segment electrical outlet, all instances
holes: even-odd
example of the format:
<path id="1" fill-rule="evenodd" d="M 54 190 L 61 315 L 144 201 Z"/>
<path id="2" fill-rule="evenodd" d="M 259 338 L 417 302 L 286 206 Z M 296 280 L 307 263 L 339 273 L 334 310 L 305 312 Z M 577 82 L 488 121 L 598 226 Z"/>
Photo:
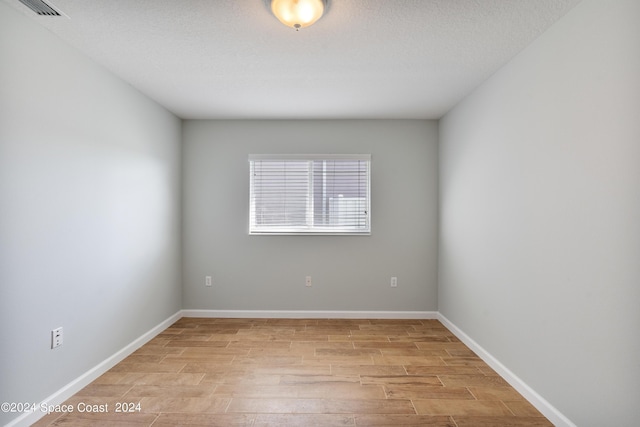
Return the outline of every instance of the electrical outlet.
<path id="1" fill-rule="evenodd" d="M 397 277 L 391 277 L 390 284 L 390 286 L 394 288 L 397 287 Z"/>
<path id="2" fill-rule="evenodd" d="M 64 328 L 60 327 L 51 331 L 51 349 L 57 348 L 63 344 L 63 329 Z"/>
<path id="3" fill-rule="evenodd" d="M 206 276 L 205 279 L 205 286 L 210 287 L 212 286 L 212 276 Z"/>
<path id="4" fill-rule="evenodd" d="M 311 287 L 312 285 L 312 280 L 311 276 L 306 276 L 305 282 L 305 286 L 307 287 Z"/>

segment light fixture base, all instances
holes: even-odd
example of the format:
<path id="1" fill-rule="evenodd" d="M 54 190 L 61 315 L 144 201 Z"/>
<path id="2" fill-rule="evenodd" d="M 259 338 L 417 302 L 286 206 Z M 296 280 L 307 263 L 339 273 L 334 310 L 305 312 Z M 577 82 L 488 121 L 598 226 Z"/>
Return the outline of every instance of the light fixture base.
<path id="1" fill-rule="evenodd" d="M 312 25 L 324 15 L 328 9 L 328 0 L 265 0 L 265 3 L 275 17 L 283 24 L 294 29 L 298 30 Z"/>

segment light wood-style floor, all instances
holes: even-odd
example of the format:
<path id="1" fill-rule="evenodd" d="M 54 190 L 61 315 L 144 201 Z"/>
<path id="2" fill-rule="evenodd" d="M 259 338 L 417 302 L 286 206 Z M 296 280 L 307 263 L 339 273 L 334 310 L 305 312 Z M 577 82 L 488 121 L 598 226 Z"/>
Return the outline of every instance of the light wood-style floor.
<path id="1" fill-rule="evenodd" d="M 40 426 L 246 426 L 450 426 L 552 426 L 552 424 L 439 322 L 434 320 L 226 319 L 182 318 L 170 327 L 67 401 L 76 412 L 48 415 L 34 425 Z M 77 409 L 85 405 L 108 405 L 108 413 L 79 413 Z M 114 413 L 118 403 L 125 403 L 132 413 Z"/>

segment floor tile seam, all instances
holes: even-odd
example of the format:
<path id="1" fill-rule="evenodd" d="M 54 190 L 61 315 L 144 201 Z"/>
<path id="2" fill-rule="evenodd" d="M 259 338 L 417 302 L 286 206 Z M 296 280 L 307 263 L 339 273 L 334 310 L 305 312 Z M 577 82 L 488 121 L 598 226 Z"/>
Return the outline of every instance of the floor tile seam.
<path id="1" fill-rule="evenodd" d="M 420 415 L 416 408 L 414 403 L 414 399 L 409 399 L 410 402 L 413 409 L 415 413 L 415 415 Z"/>
<path id="2" fill-rule="evenodd" d="M 480 400 L 471 390 L 469 386 L 465 386 L 464 388 L 473 396 L 475 400 L 479 401 Z"/>
<path id="3" fill-rule="evenodd" d="M 161 413 L 160 411 L 159 413 L 157 413 L 155 418 L 154 419 L 149 425 L 149 427 L 153 427 L 153 426 L 159 418 Z"/>
<path id="4" fill-rule="evenodd" d="M 518 417 L 518 416 L 506 403 L 505 405 L 505 401 L 501 400 L 500 401 L 500 402 L 503 406 L 507 408 L 507 409 L 514 417 Z"/>
<path id="5" fill-rule="evenodd" d="M 125 399 L 127 394 L 132 391 L 135 386 L 136 385 L 131 384 L 125 384 L 130 386 L 129 387 L 125 393 L 120 396 L 121 399 Z"/>
<path id="6" fill-rule="evenodd" d="M 229 401 L 226 406 L 224 411 L 225 415 L 227 413 L 229 413 L 228 410 L 229 409 L 234 398 L 235 397 L 231 397 L 230 399 L 229 397 Z M 254 419 L 255 421 L 255 418 Z"/>
<path id="7" fill-rule="evenodd" d="M 442 375 L 435 375 L 436 379 L 437 378 L 440 383 L 442 387 L 446 387 L 445 383 L 444 383 L 440 377 Z"/>
<path id="8" fill-rule="evenodd" d="M 204 380 L 205 376 L 206 378 L 207 373 L 199 373 L 202 375 L 196 384 L 193 385 L 201 385 L 203 380 Z"/>
<path id="9" fill-rule="evenodd" d="M 184 370 L 188 364 L 187 362 L 184 362 L 183 366 L 175 372 L 173 372 L 177 374 L 180 373 L 185 373 L 181 371 Z M 163 362 L 161 361 L 157 363 L 159 365 Z M 167 362 L 169 363 L 173 363 L 175 364 L 177 362 Z M 184 351 L 186 348 L 182 350 Z M 165 357 L 166 359 L 166 354 Z"/>

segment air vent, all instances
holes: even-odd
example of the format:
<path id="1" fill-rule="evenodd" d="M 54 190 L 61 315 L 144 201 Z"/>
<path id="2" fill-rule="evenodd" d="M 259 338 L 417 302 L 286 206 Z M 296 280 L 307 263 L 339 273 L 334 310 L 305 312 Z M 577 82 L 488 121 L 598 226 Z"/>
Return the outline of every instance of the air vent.
<path id="1" fill-rule="evenodd" d="M 32 10 L 37 14 L 43 16 L 61 16 L 61 13 L 57 11 L 42 0 L 18 0 L 22 3 L 28 7 Z"/>

